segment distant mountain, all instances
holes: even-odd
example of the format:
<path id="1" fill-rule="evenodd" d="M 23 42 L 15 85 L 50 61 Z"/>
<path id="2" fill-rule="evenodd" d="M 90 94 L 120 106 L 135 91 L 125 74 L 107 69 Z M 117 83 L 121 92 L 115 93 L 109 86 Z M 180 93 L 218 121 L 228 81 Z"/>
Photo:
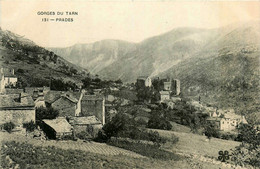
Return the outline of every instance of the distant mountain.
<path id="1" fill-rule="evenodd" d="M 83 44 L 77 45 L 67 48 L 51 49 L 56 53 L 71 61 L 73 63 L 78 64 L 103 77 L 109 79 L 121 79 L 126 82 L 134 82 L 139 75 L 147 75 L 151 77 L 171 77 L 181 79 L 181 84 L 182 92 L 185 96 L 189 96 L 198 99 L 198 95 L 205 101 L 221 107 L 230 107 L 235 108 L 241 112 L 258 112 L 260 103 L 259 95 L 260 89 L 259 85 L 260 65 L 259 59 L 260 51 L 260 21 L 255 22 L 239 23 L 215 29 L 177 28 L 164 34 L 150 38 L 136 44 L 112 40 L 107 40 L 98 42 L 91 44 Z"/>
<path id="2" fill-rule="evenodd" d="M 0 67 L 9 68 L 13 68 L 15 71 L 15 73 L 18 77 L 19 81 L 22 86 L 39 85 L 44 84 L 49 86 L 50 79 L 57 79 L 61 80 L 65 82 L 77 84 L 81 82 L 82 78 L 86 77 L 89 72 L 87 70 L 80 67 L 67 61 L 61 57 L 46 49 L 37 45 L 33 42 L 21 36 L 16 34 L 9 31 L 5 31 L 0 28 Z"/>
<path id="3" fill-rule="evenodd" d="M 90 44 L 77 44 L 73 46 L 66 48 L 50 48 L 53 52 L 61 56 L 75 64 L 86 68 L 92 72 L 90 73 L 92 73 L 96 74 L 102 70 L 106 67 L 121 59 L 125 56 L 128 51 L 137 49 L 136 48 L 136 44 L 118 40 L 105 40 L 97 42 Z"/>
<path id="4" fill-rule="evenodd" d="M 49 48 L 55 53 L 76 64 L 88 69 L 89 71 L 100 75 L 101 77 L 115 80 L 119 78 L 126 82 L 134 82 L 139 75 L 147 75 L 153 77 L 168 70 L 183 61 L 188 60 L 191 58 L 204 58 L 217 56 L 221 53 L 233 52 L 245 48 L 255 48 L 259 43 L 259 22 L 250 22 L 248 23 L 236 24 L 216 29 L 181 28 L 177 28 L 171 31 L 161 35 L 147 39 L 139 43 L 132 43 L 116 40 L 105 40 L 89 44 L 79 44 L 66 48 Z"/>

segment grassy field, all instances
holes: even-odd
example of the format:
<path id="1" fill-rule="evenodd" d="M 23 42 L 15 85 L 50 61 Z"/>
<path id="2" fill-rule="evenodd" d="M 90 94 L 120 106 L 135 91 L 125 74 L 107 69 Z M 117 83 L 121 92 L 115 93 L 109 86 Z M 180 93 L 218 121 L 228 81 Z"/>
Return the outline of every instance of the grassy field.
<path id="1" fill-rule="evenodd" d="M 214 138 L 211 138 L 209 141 L 206 136 L 205 136 L 189 133 L 160 130 L 155 130 L 153 131 L 158 131 L 160 135 L 167 138 L 171 138 L 173 134 L 179 138 L 179 140 L 176 144 L 172 145 L 168 144 L 164 145 L 167 150 L 174 152 L 181 152 L 185 154 L 192 154 L 211 157 L 217 158 L 218 156 L 218 152 L 221 150 L 226 150 L 231 151 L 229 150 L 233 149 L 241 143 L 239 142 Z"/>
<path id="2" fill-rule="evenodd" d="M 147 158 L 136 158 L 123 155 L 105 155 L 99 154 L 78 150 L 72 150 L 70 149 L 66 150 L 54 147 L 49 146 L 45 147 L 41 146 L 36 146 L 26 143 L 20 143 L 12 141 L 13 142 L 3 142 L 1 149 L 1 168 L 20 168 L 24 169 L 29 168 L 47 168 L 51 169 L 62 168 L 89 168 L 93 169 L 106 168 L 121 168 L 125 169 L 136 168 L 152 168 L 156 169 L 165 168 L 197 168 L 199 164 L 188 159 L 184 159 L 180 161 L 172 160 L 159 160 Z"/>
<path id="3" fill-rule="evenodd" d="M 91 142 L 83 143 L 85 142 L 65 141 L 43 141 L 34 139 L 30 139 L 24 136 L 16 134 L 11 134 L 0 132 L 1 144 L 2 142 L 1 151 L 1 162 L 2 168 L 7 168 L 17 166 L 21 168 L 100 168 L 152 168 L 159 169 L 164 168 L 168 169 L 172 168 L 181 169 L 220 169 L 231 168 L 231 165 L 227 164 L 211 159 L 204 157 L 217 157 L 216 153 L 220 150 L 230 149 L 239 144 L 238 142 L 216 139 L 212 138 L 209 142 L 205 141 L 207 137 L 188 133 L 182 133 L 178 132 L 157 130 L 162 136 L 167 137 L 169 141 L 173 134 L 179 137 L 179 141 L 175 144 L 168 142 L 160 148 L 183 156 L 179 159 L 167 160 L 162 160 L 157 158 L 145 157 L 140 154 L 104 144 Z"/>

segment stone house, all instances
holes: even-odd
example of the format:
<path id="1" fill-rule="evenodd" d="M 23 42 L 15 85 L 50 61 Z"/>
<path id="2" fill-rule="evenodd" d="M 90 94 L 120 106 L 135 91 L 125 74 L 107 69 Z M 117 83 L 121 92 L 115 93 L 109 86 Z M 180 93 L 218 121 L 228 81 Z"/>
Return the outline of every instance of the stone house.
<path id="1" fill-rule="evenodd" d="M 94 116 L 89 116 L 87 117 L 73 117 L 70 121 L 69 123 L 73 126 L 73 131 L 74 129 L 75 134 L 77 134 L 81 132 L 85 132 L 89 133 L 92 137 L 96 137 L 98 133 L 102 128 L 103 126 L 100 120 Z"/>
<path id="2" fill-rule="evenodd" d="M 104 126 L 105 122 L 105 98 L 103 96 L 99 95 L 83 95 L 83 96 L 81 100 L 81 111 L 80 116 L 85 116 L 83 117 L 91 116 L 95 116 L 101 121 Z"/>
<path id="3" fill-rule="evenodd" d="M 1 68 L 1 69 L 0 71 L 2 75 L 1 74 L 2 78 L 3 76 L 4 82 L 5 87 L 12 86 L 14 86 L 15 87 L 18 80 L 14 73 L 14 69 L 7 69 Z"/>
<path id="4" fill-rule="evenodd" d="M 33 100 L 32 97 L 24 93 L 22 93 L 20 94 L 0 95 L 0 124 L 2 124 L 8 122 L 12 122 L 17 126 L 22 126 L 23 124 L 24 123 L 32 121 L 36 122 L 35 121 L 35 105 Z"/>
<path id="5" fill-rule="evenodd" d="M 160 101 L 163 102 L 166 100 L 170 100 L 171 96 L 170 91 L 160 91 L 160 99 L 161 97 Z"/>
<path id="6" fill-rule="evenodd" d="M 216 128 L 222 131 L 231 131 L 237 129 L 238 125 L 242 123 L 246 124 L 247 122 L 244 116 L 242 116 L 238 115 L 233 112 L 229 111 L 217 110 L 219 111 L 214 112 L 208 117 L 207 121 L 215 124 Z"/>
<path id="7" fill-rule="evenodd" d="M 72 133 L 73 129 L 71 125 L 68 122 L 65 117 L 57 117 L 59 118 L 48 120 L 50 119 L 44 119 L 42 124 L 41 127 L 44 132 L 49 139 L 61 139 L 65 136 L 72 136 Z"/>
<path id="8" fill-rule="evenodd" d="M 50 88 L 48 87 L 43 86 L 45 87 L 25 87 L 25 93 L 27 93 L 32 96 L 32 97 L 34 101 L 36 109 L 37 108 L 42 107 L 46 107 L 46 106 L 44 98 L 44 94 L 45 96 L 50 90 Z"/>
<path id="9" fill-rule="evenodd" d="M 137 79 L 137 83 L 136 81 L 137 87 L 141 88 L 146 87 L 151 87 L 152 85 L 152 81 L 150 77 L 146 76 L 139 76 Z"/>
<path id="10" fill-rule="evenodd" d="M 81 100 L 83 96 L 83 93 L 74 93 L 74 96 L 72 93 L 68 92 L 67 93 L 61 94 L 60 97 L 51 104 L 51 107 L 59 111 L 59 116 L 65 117 L 69 117 L 80 116 L 81 110 Z M 79 98 L 76 98 L 77 97 Z"/>
<path id="11" fill-rule="evenodd" d="M 166 91 L 171 91 L 171 94 L 174 95 L 179 95 L 180 93 L 180 80 L 176 79 L 172 79 L 168 80 L 164 82 L 163 81 L 164 85 L 163 90 Z"/>

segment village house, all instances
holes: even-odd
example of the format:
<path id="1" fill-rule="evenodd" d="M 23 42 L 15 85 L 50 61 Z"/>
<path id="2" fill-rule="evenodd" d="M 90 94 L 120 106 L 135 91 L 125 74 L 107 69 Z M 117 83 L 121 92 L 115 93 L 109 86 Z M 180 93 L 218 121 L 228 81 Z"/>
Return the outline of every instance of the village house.
<path id="1" fill-rule="evenodd" d="M 80 116 L 85 116 L 83 117 L 91 116 L 95 116 L 101 121 L 104 126 L 105 122 L 105 98 L 101 95 L 83 95 L 83 98 L 81 100 L 81 112 Z"/>
<path id="2" fill-rule="evenodd" d="M 4 83 L 5 87 L 9 87 L 11 86 L 15 87 L 17 82 L 17 78 L 14 73 L 14 69 L 11 69 L 1 68 L 1 73 L 4 80 Z"/>
<path id="3" fill-rule="evenodd" d="M 19 94 L 1 95 L 0 96 L 0 124 L 2 124 L 8 122 L 12 122 L 17 126 L 22 126 L 24 122 L 25 123 L 32 121 L 35 122 L 35 106 L 32 97 L 27 94 L 23 93 Z"/>
<path id="4" fill-rule="evenodd" d="M 51 91 L 47 93 L 45 99 L 46 104 L 59 111 L 59 116 L 64 117 L 69 117 L 80 116 L 81 110 L 81 100 L 83 96 L 84 92 L 64 92 L 54 91 L 56 92 Z"/>
<path id="5" fill-rule="evenodd" d="M 14 73 L 14 69 L 9 69 L 1 68 L 0 71 L 0 94 L 6 93 L 5 92 L 5 88 L 10 87 L 15 87 L 17 82 L 17 78 Z"/>
<path id="6" fill-rule="evenodd" d="M 170 91 L 160 91 L 160 99 L 161 97 L 160 101 L 163 102 L 166 100 L 170 100 L 171 96 Z"/>
<path id="7" fill-rule="evenodd" d="M 45 101 L 44 99 L 44 95 L 45 95 L 50 91 L 50 87 L 45 87 L 46 86 L 42 87 L 25 87 L 25 93 L 27 93 L 32 96 L 32 97 L 34 101 L 36 109 L 37 108 L 42 107 L 46 107 Z"/>
<path id="8" fill-rule="evenodd" d="M 69 122 L 73 127 L 74 133 L 77 134 L 82 132 L 86 132 L 93 137 L 96 137 L 98 133 L 102 128 L 103 126 L 101 122 L 97 117 L 93 116 L 90 116 L 86 117 L 73 117 Z"/>
<path id="9" fill-rule="evenodd" d="M 136 83 L 138 88 L 149 87 L 153 86 L 152 85 L 152 82 L 150 77 L 146 76 L 140 76 L 137 78 L 137 82 Z"/>
<path id="10" fill-rule="evenodd" d="M 66 136 L 72 136 L 73 127 L 69 124 L 65 117 L 57 117 L 59 118 L 48 120 L 50 119 L 44 119 L 43 121 L 43 125 L 42 123 L 41 128 L 46 135 L 49 139 L 61 139 Z"/>
<path id="11" fill-rule="evenodd" d="M 176 79 L 172 79 L 168 80 L 164 82 L 164 88 L 163 86 L 164 91 L 171 91 L 171 94 L 176 96 L 180 94 L 180 80 Z"/>
<path id="12" fill-rule="evenodd" d="M 170 79 L 162 79 L 163 83 L 163 89 L 164 90 L 160 91 L 160 99 L 161 97 L 160 102 L 163 103 L 161 102 L 169 103 L 171 104 L 170 100 L 174 102 L 178 100 L 182 100 L 177 96 L 180 95 L 180 81 L 177 79 L 171 80 L 173 79 L 168 80 Z M 171 107 L 172 107 L 172 105 L 168 105 Z"/>
<path id="13" fill-rule="evenodd" d="M 208 117 L 207 121 L 214 124 L 216 128 L 220 130 L 221 131 L 231 131 L 237 129 L 238 125 L 242 123 L 242 124 L 246 124 L 247 122 L 244 116 L 239 115 L 235 114 L 234 110 L 217 110 L 209 115 L 211 116 L 209 117 Z"/>

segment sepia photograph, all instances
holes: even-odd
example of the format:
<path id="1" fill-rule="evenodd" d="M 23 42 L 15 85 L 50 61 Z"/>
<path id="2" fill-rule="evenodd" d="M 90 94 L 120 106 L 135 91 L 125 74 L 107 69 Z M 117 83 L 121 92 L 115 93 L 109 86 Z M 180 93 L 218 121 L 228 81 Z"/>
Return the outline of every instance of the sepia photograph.
<path id="1" fill-rule="evenodd" d="M 29 0 L 0 0 L 0 169 L 152 169 L 260 169 L 260 1 L 225 1 L 203 0 L 199 1 L 161 0 Z"/>

